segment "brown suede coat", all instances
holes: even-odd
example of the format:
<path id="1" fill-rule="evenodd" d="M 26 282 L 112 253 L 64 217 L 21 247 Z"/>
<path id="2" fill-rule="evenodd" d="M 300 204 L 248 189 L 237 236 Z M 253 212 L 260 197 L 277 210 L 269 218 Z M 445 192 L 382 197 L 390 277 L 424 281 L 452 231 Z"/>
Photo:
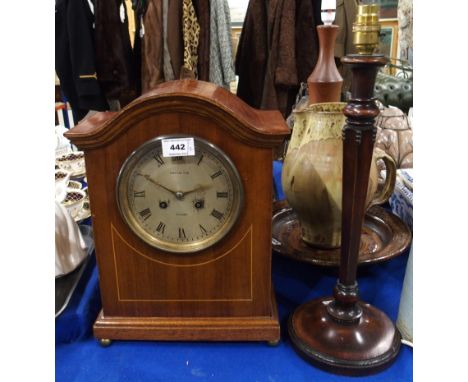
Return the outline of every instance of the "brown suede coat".
<path id="1" fill-rule="evenodd" d="M 295 16 L 295 0 L 274 0 L 268 2 L 267 11 L 267 38 L 269 49 L 261 105 L 261 109 L 278 109 L 285 115 L 288 104 L 288 90 L 298 84 L 296 67 L 295 30 L 294 26 Z"/>
<path id="2" fill-rule="evenodd" d="M 311 0 L 250 0 L 236 56 L 236 73 L 239 77 L 237 95 L 249 104 L 255 108 L 280 110 L 285 117 L 290 113 L 300 82 L 304 82 L 315 66 L 318 50 L 318 42 L 312 4 Z"/>
<path id="3" fill-rule="evenodd" d="M 144 34 L 141 40 L 141 81 L 142 93 L 149 91 L 159 83 L 164 81 L 163 64 L 163 31 L 162 8 L 162 0 L 148 0 L 147 8 L 143 18 Z"/>

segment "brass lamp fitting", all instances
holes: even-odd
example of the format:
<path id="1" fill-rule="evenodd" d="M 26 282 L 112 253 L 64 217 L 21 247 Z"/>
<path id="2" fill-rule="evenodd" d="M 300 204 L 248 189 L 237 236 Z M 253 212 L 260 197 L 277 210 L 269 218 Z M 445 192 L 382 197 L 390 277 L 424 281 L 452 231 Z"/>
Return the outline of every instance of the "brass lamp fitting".
<path id="1" fill-rule="evenodd" d="M 363 55 L 368 55 L 373 54 L 379 43 L 380 26 L 379 19 L 379 5 L 373 4 L 369 4 L 367 5 L 359 5 L 356 20 L 353 24 L 353 43 L 355 46 L 357 53 Z"/>

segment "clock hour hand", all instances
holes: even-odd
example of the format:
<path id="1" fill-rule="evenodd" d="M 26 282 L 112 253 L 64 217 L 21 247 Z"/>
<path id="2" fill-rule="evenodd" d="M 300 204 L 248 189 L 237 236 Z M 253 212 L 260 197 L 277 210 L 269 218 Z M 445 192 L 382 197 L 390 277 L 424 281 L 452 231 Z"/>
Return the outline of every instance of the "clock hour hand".
<path id="1" fill-rule="evenodd" d="M 205 191 L 212 187 L 210 186 L 212 185 L 201 185 L 191 190 L 183 192 L 183 196 L 185 196 L 190 193 L 202 191 Z"/>
<path id="2" fill-rule="evenodd" d="M 143 177 L 155 185 L 160 187 L 166 190 L 178 198 L 177 192 L 170 189 L 164 186 L 157 182 L 153 179 L 147 174 L 137 173 L 137 175 L 139 175 Z"/>

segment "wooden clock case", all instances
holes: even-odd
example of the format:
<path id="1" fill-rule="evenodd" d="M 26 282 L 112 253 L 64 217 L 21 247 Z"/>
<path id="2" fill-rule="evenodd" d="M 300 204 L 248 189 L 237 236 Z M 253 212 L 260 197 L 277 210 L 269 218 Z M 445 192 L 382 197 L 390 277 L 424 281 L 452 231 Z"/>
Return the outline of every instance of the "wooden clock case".
<path id="1" fill-rule="evenodd" d="M 282 143 L 289 131 L 279 111 L 257 111 L 226 90 L 209 83 L 191 80 L 165 82 L 137 99 L 119 112 L 100 112 L 88 118 L 69 131 L 66 136 L 85 153 L 87 175 L 103 308 L 94 325 L 94 336 L 99 339 L 150 340 L 199 340 L 278 341 L 280 336 L 279 324 L 271 278 L 272 161 L 274 148 Z M 175 254 L 153 248 L 138 238 L 124 222 L 119 212 L 116 199 L 116 180 L 121 167 L 127 157 L 143 143 L 157 136 L 178 134 L 200 137 L 216 145 L 230 157 L 240 173 L 244 188 L 244 206 L 238 221 L 227 235 L 214 246 L 193 254 Z"/>

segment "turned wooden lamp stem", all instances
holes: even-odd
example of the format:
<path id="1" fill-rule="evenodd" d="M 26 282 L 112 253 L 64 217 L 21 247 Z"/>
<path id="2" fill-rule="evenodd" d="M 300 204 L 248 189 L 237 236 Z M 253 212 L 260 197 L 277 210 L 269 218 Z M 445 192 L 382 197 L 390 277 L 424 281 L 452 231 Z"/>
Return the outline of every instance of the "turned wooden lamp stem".
<path id="1" fill-rule="evenodd" d="M 373 89 L 378 68 L 386 63 L 385 56 L 373 53 L 377 43 L 380 26 L 378 20 L 378 5 L 359 5 L 357 19 L 353 26 L 353 38 L 358 54 L 345 56 L 341 61 L 350 67 L 352 72 L 351 99 L 345 107 L 346 125 L 343 130 L 343 179 L 341 252 L 339 278 L 333 291 L 333 297 L 325 297 L 312 300 L 299 306 L 290 317 L 288 323 L 288 331 L 295 350 L 308 361 L 333 372 L 342 374 L 365 375 L 379 371 L 391 364 L 398 354 L 401 344 L 401 336 L 392 321 L 380 310 L 359 300 L 358 287 L 356 276 L 361 234 L 365 211 L 365 205 L 376 130 L 373 122 L 379 111 L 373 96 Z"/>
<path id="2" fill-rule="evenodd" d="M 328 312 L 335 318 L 346 316 L 348 321 L 357 321 L 363 313 L 357 304 L 358 298 L 358 291 L 356 276 L 361 233 L 365 212 L 365 205 L 370 169 L 376 134 L 375 119 L 380 112 L 373 97 L 374 85 L 378 69 L 385 64 L 386 60 L 383 55 L 373 54 L 375 48 L 378 43 L 378 35 L 380 28 L 378 17 L 379 9 L 377 5 L 360 5 L 357 18 L 353 26 L 353 41 L 359 54 L 346 56 L 341 60 L 344 64 L 349 66 L 352 72 L 351 98 L 344 110 L 347 124 L 343 130 L 343 174 L 341 254 L 339 279 L 334 289 L 335 300 L 327 308 Z"/>
<path id="3" fill-rule="evenodd" d="M 347 118 L 347 123 L 343 131 L 343 179 L 341 253 L 339 279 L 334 289 L 335 300 L 327 308 L 328 312 L 335 318 L 341 320 L 355 321 L 359 319 L 362 313 L 358 304 L 358 289 L 356 278 L 361 232 L 365 214 L 365 203 L 376 132 L 373 120 L 379 115 L 379 110 L 373 98 L 373 89 L 378 68 L 385 64 L 385 58 L 379 55 L 361 56 L 356 55 L 343 58 L 343 63 L 350 65 L 353 76 L 351 88 L 351 99 L 344 109 L 344 113 Z"/>
<path id="4" fill-rule="evenodd" d="M 351 65 L 353 76 L 353 84 L 351 90 L 351 100 L 344 109 L 344 113 L 347 117 L 347 124 L 343 131 L 343 189 L 347 192 L 343 192 L 342 201 L 342 232 L 341 263 L 339 280 L 342 284 L 350 285 L 355 283 L 361 231 L 365 213 L 365 203 L 376 132 L 374 120 L 380 112 L 372 97 L 376 74 L 379 66 L 385 63 L 384 59 L 377 57 L 371 60 L 353 62 L 352 58 L 344 57 L 343 63 Z"/>

